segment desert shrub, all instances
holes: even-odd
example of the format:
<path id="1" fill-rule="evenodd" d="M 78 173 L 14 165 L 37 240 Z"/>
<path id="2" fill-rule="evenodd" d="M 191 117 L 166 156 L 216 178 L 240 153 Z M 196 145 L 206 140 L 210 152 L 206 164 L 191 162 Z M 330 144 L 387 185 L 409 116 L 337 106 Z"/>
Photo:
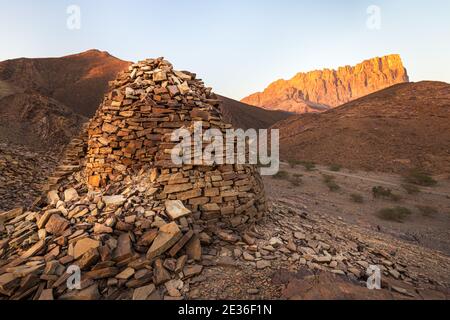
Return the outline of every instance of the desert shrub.
<path id="1" fill-rule="evenodd" d="M 404 176 L 406 183 L 422 186 L 428 187 L 435 186 L 438 182 L 432 178 L 431 175 L 419 169 L 412 169 Z"/>
<path id="2" fill-rule="evenodd" d="M 316 166 L 314 162 L 308 161 L 299 161 L 299 165 L 300 163 L 307 171 L 311 171 L 315 170 Z"/>
<path id="3" fill-rule="evenodd" d="M 392 194 L 392 190 L 381 186 L 377 186 L 372 189 L 372 191 L 374 198 L 381 199 L 379 198 L 395 201 L 400 201 L 401 199 L 401 197 L 393 193 Z"/>
<path id="4" fill-rule="evenodd" d="M 406 217 L 408 217 L 412 213 L 408 208 L 402 207 L 397 207 L 393 208 L 386 208 L 379 211 L 377 215 L 380 219 L 388 221 L 392 221 L 401 223 L 405 221 Z"/>
<path id="5" fill-rule="evenodd" d="M 325 184 L 326 184 L 330 191 L 335 192 L 339 190 L 340 188 L 340 187 L 335 181 L 335 177 L 330 175 L 323 175 L 323 180 Z"/>
<path id="6" fill-rule="evenodd" d="M 342 168 L 343 167 L 337 164 L 332 164 L 331 166 L 330 164 L 329 170 L 335 172 L 339 172 Z"/>
<path id="7" fill-rule="evenodd" d="M 423 216 L 427 217 L 431 217 L 437 214 L 438 212 L 438 210 L 436 208 L 428 206 L 417 206 L 418 209 Z"/>
<path id="8" fill-rule="evenodd" d="M 288 165 L 289 164 L 291 168 L 296 168 L 298 164 L 299 165 L 300 165 L 300 161 L 293 159 L 289 159 L 288 161 Z"/>
<path id="9" fill-rule="evenodd" d="M 282 170 L 280 171 L 272 177 L 275 179 L 281 180 L 285 180 L 289 179 L 289 176 L 288 172 Z"/>
<path id="10" fill-rule="evenodd" d="M 298 174 L 294 174 L 290 180 L 291 184 L 296 187 L 300 186 L 303 182 L 302 179 L 302 175 Z"/>
<path id="11" fill-rule="evenodd" d="M 402 184 L 402 186 L 407 193 L 411 195 L 415 194 L 420 193 L 421 190 L 420 189 L 418 186 L 411 184 Z"/>
<path id="12" fill-rule="evenodd" d="M 358 203 L 363 203 L 364 201 L 364 199 L 362 195 L 354 193 L 355 194 L 351 194 L 350 196 L 353 202 Z"/>

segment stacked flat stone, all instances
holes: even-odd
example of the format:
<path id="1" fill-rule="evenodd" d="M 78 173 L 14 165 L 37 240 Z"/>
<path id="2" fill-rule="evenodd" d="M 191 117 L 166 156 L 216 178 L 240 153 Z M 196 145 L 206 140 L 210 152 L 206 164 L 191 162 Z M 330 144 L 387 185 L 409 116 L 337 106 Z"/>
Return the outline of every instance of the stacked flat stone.
<path id="1" fill-rule="evenodd" d="M 203 130 L 217 129 L 224 133 L 233 126 L 223 121 L 219 108 L 219 101 L 209 88 L 192 73 L 175 71 L 170 63 L 162 58 L 146 60 L 130 66 L 128 71 L 121 73 L 116 80 L 111 83 L 112 89 L 90 123 L 86 169 L 88 184 L 93 188 L 103 187 L 146 166 L 152 167 L 151 179 L 158 191 L 156 198 L 161 201 L 180 200 L 191 212 L 199 212 L 203 221 L 221 221 L 234 228 L 242 228 L 262 217 L 266 209 L 263 184 L 255 165 L 175 165 L 171 158 L 171 152 L 177 143 L 170 140 L 174 130 L 184 128 L 192 131 L 194 122 L 202 121 Z"/>
<path id="2" fill-rule="evenodd" d="M 0 214 L 0 299 L 41 299 L 127 299 L 142 300 L 159 298 L 180 299 L 186 295 L 191 279 L 202 273 L 203 267 L 215 262 L 202 258 L 210 244 L 237 243 L 243 240 L 249 226 L 266 212 L 263 184 L 254 165 L 174 165 L 169 156 L 175 144 L 170 138 L 172 132 L 179 127 L 193 130 L 193 121 L 203 121 L 203 128 L 216 128 L 222 131 L 231 126 L 222 122 L 215 96 L 191 73 L 174 71 L 167 61 L 156 59 L 142 62 L 132 66 L 128 72 L 120 74 L 88 128 L 88 136 L 83 134 L 71 143 L 57 172 L 49 180 L 49 191 L 28 211 L 18 208 Z M 68 286 L 69 270 L 77 266 L 81 271 L 81 290 L 71 290 Z"/>

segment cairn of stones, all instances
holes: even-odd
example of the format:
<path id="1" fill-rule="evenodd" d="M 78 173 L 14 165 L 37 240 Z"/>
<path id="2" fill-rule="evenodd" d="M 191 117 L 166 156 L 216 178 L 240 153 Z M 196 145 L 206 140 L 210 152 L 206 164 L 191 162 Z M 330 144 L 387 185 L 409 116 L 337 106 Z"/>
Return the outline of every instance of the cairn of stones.
<path id="1" fill-rule="evenodd" d="M 90 124 L 86 172 L 88 183 L 91 187 L 99 187 L 107 185 L 109 181 L 118 181 L 124 176 L 149 164 L 153 167 L 151 174 L 151 182 L 155 182 L 153 187 L 158 189 L 156 198 L 163 203 L 172 204 L 179 200 L 192 212 L 200 213 L 202 220 L 211 221 L 220 220 L 234 228 L 252 223 L 259 219 L 266 210 L 263 185 L 254 165 L 192 165 L 174 164 L 170 155 L 177 142 L 171 142 L 172 133 L 177 129 L 186 128 L 192 132 L 194 122 L 201 122 L 203 130 L 216 129 L 225 134 L 232 126 L 223 122 L 219 109 L 219 101 L 193 73 L 174 71 L 170 63 L 162 59 L 151 59 L 133 65 L 112 84 L 113 89 L 105 98 L 103 104 Z M 191 163 L 195 160 L 194 146 L 192 144 Z M 156 211 L 163 209 L 155 202 Z"/>
<path id="2" fill-rule="evenodd" d="M 222 121 L 217 98 L 193 73 L 175 71 L 169 62 L 161 58 L 146 60 L 130 66 L 129 70 L 120 73 L 88 127 L 87 146 L 79 145 L 85 139 L 77 139 L 83 159 L 72 159 L 64 164 L 64 173 L 51 181 L 53 186 L 44 199 L 28 211 L 20 208 L 0 214 L 0 299 L 129 299 L 142 300 L 160 297 L 176 299 L 182 298 L 190 280 L 200 274 L 204 266 L 202 256 L 208 244 L 224 242 L 236 243 L 241 240 L 246 229 L 263 217 L 267 210 L 263 184 L 255 165 L 206 163 L 175 164 L 170 156 L 178 142 L 172 140 L 172 133 L 178 129 L 194 130 L 194 124 L 201 122 L 201 131 L 213 128 L 223 133 L 232 126 Z M 70 271 L 81 270 L 81 283 L 74 283 Z M 235 141 L 226 141 L 234 148 Z M 69 168 L 73 173 L 67 176 Z"/>

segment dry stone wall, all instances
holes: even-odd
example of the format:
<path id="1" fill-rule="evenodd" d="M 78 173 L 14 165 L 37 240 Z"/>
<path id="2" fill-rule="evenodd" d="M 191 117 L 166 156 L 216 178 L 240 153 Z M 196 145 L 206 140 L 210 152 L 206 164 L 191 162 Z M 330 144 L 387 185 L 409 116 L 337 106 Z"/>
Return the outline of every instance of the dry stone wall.
<path id="1" fill-rule="evenodd" d="M 111 83 L 111 92 L 106 95 L 103 103 L 90 123 L 86 173 L 89 186 L 93 188 L 103 187 L 124 177 L 146 166 L 152 168 L 150 179 L 157 191 L 157 199 L 164 203 L 175 200 L 181 201 L 190 211 L 201 213 L 201 219 L 209 221 L 222 221 L 234 228 L 240 228 L 261 218 L 266 210 L 263 183 L 254 165 L 176 165 L 171 158 L 171 152 L 178 143 L 170 141 L 174 130 L 182 128 L 193 131 L 194 122 L 201 122 L 203 131 L 216 128 L 224 134 L 233 127 L 223 121 L 219 109 L 219 100 L 193 73 L 175 71 L 169 62 L 161 58 L 146 60 L 129 67 L 128 71 L 121 73 L 116 80 Z M 192 157 L 196 156 L 192 148 Z"/>

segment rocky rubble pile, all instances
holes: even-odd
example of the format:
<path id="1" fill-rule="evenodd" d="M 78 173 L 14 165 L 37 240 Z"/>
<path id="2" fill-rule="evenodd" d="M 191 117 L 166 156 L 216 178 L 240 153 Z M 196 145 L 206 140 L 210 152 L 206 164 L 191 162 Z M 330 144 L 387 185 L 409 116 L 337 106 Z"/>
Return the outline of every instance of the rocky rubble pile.
<path id="1" fill-rule="evenodd" d="M 28 148 L 10 144 L 0 143 L 0 211 L 5 210 L 9 210 L 21 206 L 29 206 L 37 196 L 39 196 L 49 174 L 57 164 L 58 155 L 47 154 L 29 150 Z"/>
<path id="2" fill-rule="evenodd" d="M 183 127 L 192 129 L 193 121 L 202 121 L 204 129 L 212 127 L 224 130 L 230 127 L 222 122 L 215 97 L 193 73 L 173 71 L 171 64 L 161 58 L 147 60 L 132 66 L 112 83 L 113 88 L 90 124 L 86 159 L 79 159 L 79 168 L 72 165 L 69 170 L 73 174 L 59 176 L 46 198 L 28 212 L 18 209 L 0 214 L 0 297 L 11 299 L 129 299 L 142 300 L 155 298 L 182 299 L 189 289 L 190 279 L 202 272 L 203 246 L 211 244 L 215 238 L 237 241 L 241 238 L 241 231 L 262 217 L 267 209 L 262 181 L 253 165 L 173 165 L 168 155 L 175 144 L 167 140 L 173 130 Z M 74 266 L 81 268 L 81 288 L 71 291 L 67 284 Z M 85 154 L 80 148 L 78 156 Z"/>
<path id="3" fill-rule="evenodd" d="M 318 299 L 445 299 L 450 297 L 449 269 L 450 261 L 448 257 L 437 252 L 401 242 L 364 228 L 349 225 L 335 217 L 317 214 L 297 202 L 274 200 L 269 206 L 270 215 L 245 232 L 240 239 L 215 239 L 213 245 L 205 248 L 202 263 L 208 266 L 200 277 L 209 280 L 204 282 L 191 283 L 188 298 L 225 299 Z M 366 282 L 370 265 L 380 267 L 382 290 L 368 290 Z"/>

